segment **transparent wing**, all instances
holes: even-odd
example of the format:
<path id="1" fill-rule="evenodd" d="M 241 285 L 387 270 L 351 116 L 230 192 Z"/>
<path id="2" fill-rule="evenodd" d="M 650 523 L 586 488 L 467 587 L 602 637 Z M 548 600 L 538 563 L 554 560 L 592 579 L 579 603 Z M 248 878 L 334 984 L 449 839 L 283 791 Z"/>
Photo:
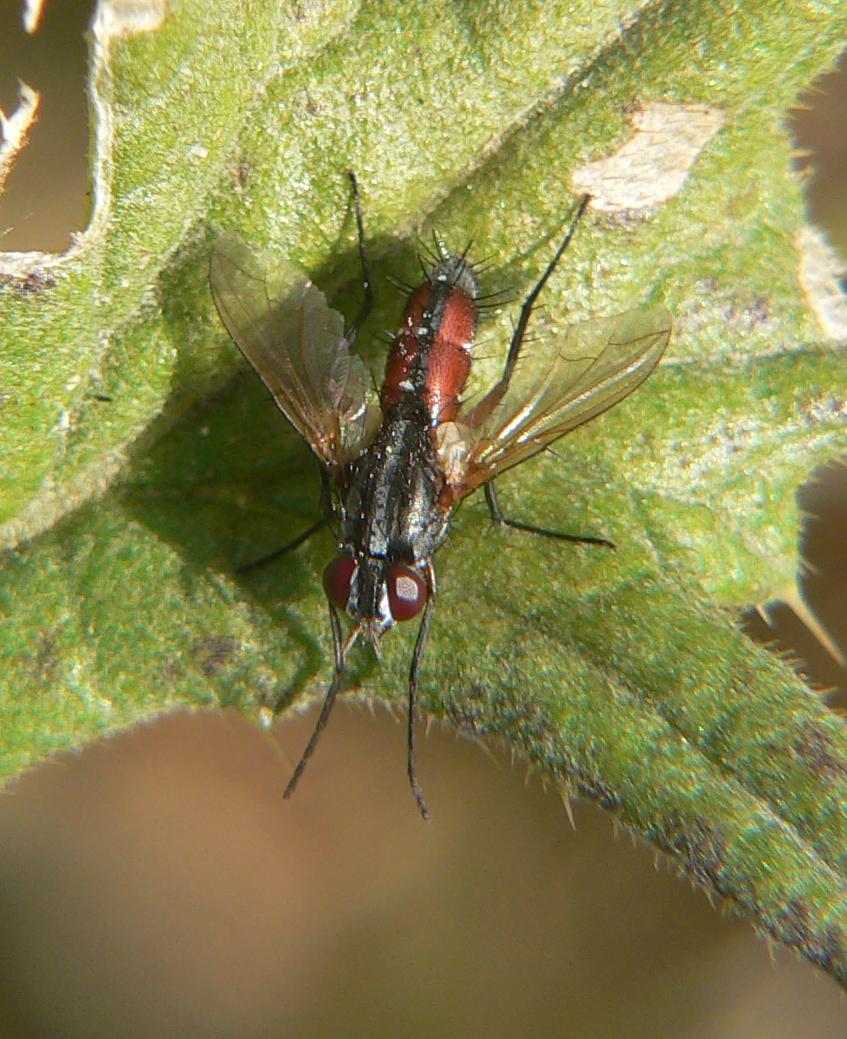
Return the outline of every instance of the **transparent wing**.
<path id="1" fill-rule="evenodd" d="M 255 253 L 237 234 L 225 233 L 214 245 L 210 267 L 211 290 L 219 315 L 228 332 L 267 386 L 280 409 L 328 469 L 335 471 L 359 455 L 379 422 L 379 408 L 371 401 L 368 374 L 360 358 L 350 355 L 342 316 L 328 306 L 324 295 L 297 268 L 269 254 Z"/>
<path id="2" fill-rule="evenodd" d="M 459 500 L 484 482 L 537 453 L 563 435 L 614 406 L 636 389 L 656 366 L 670 340 L 671 316 L 663 307 L 649 310 L 635 310 L 610 318 L 592 320 L 571 326 L 551 357 L 542 344 L 521 356 L 506 390 L 498 386 L 474 406 L 459 414 L 456 423 L 446 423 L 437 429 L 437 448 L 454 500 Z"/>

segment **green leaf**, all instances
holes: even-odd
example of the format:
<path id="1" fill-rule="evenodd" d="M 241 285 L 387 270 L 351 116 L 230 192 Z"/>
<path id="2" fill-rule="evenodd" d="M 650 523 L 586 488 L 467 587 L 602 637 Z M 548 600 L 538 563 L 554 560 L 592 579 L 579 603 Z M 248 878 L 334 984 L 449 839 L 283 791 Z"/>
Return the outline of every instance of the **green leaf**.
<path id="1" fill-rule="evenodd" d="M 1 268 L 2 516 L 0 772 L 9 778 L 45 756 L 175 708 L 235 704 L 250 715 L 322 694 L 332 665 L 319 576 L 333 546 L 324 534 L 265 571 L 237 576 L 236 567 L 284 543 L 315 520 L 320 486 L 307 448 L 285 424 L 220 327 L 206 286 L 211 243 L 227 227 L 303 267 L 349 317 L 356 311 L 360 279 L 344 169 L 355 168 L 362 186 L 380 304 L 360 343 L 378 378 L 385 350 L 373 338 L 396 323 L 400 307 L 384 276 L 416 279 L 416 229 L 487 259 L 486 285 L 521 297 L 552 255 L 580 183 L 590 180 L 596 198 L 534 323 L 540 350 L 571 321 L 664 302 L 676 326 L 665 365 L 619 408 L 497 482 L 506 514 L 533 523 L 614 538 L 618 553 L 564 546 L 493 528 L 474 500 L 457 514 L 452 538 L 438 556 L 439 600 L 420 691 L 424 710 L 471 734 L 502 738 L 563 787 L 596 799 L 767 932 L 847 982 L 846 742 L 843 725 L 782 663 L 751 644 L 733 625 L 731 608 L 769 597 L 793 582 L 799 566 L 797 488 L 817 465 L 843 451 L 846 355 L 827 339 L 815 300 L 802 286 L 803 202 L 783 125 L 787 107 L 843 46 L 844 5 L 763 3 L 729 14 L 717 4 L 392 4 L 226 5 L 187 0 L 135 35 L 100 16 L 91 42 L 96 191 L 90 228 L 66 257 L 5 257 Z M 382 664 L 357 649 L 348 686 L 360 696 L 403 701 L 414 631 L 402 628 L 386 639 Z M 484 326 L 475 377 L 490 380 L 503 360 L 513 306 Z"/>

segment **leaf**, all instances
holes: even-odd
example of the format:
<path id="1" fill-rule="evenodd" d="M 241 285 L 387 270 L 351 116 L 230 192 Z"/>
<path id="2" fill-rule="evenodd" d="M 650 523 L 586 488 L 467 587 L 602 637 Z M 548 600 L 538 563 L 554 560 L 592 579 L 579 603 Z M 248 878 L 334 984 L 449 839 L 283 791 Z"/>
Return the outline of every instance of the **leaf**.
<path id="1" fill-rule="evenodd" d="M 349 317 L 356 311 L 360 282 L 344 169 L 355 168 L 362 186 L 380 304 L 368 332 L 392 328 L 401 310 L 383 276 L 416 277 L 414 230 L 434 228 L 447 245 L 488 259 L 487 283 L 521 297 L 555 248 L 581 176 L 609 193 L 582 225 L 533 325 L 543 344 L 572 322 L 664 303 L 675 317 L 668 360 L 630 400 L 497 483 L 509 516 L 616 540 L 618 553 L 568 548 L 492 528 L 473 501 L 457 515 L 452 539 L 436 558 L 440 596 L 422 680 L 423 708 L 465 732 L 502 739 L 564 787 L 596 799 L 764 930 L 847 982 L 845 878 L 847 745 L 842 722 L 779 661 L 751 644 L 734 626 L 729 608 L 763 599 L 793 581 L 799 565 L 796 489 L 816 465 L 843 452 L 847 355 L 827 339 L 799 277 L 804 205 L 783 126 L 786 108 L 843 46 L 843 5 L 763 3 L 728 15 L 719 5 L 495 4 L 235 5 L 186 0 L 142 33 L 106 22 L 103 6 L 93 34 L 91 93 L 96 126 L 94 213 L 83 239 L 64 257 L 5 257 L 0 298 L 3 540 L 0 723 L 0 771 L 9 778 L 45 756 L 175 708 L 235 704 L 249 714 L 322 693 L 331 665 L 319 575 L 332 547 L 323 534 L 265 572 L 236 576 L 237 566 L 282 544 L 316 519 L 319 485 L 309 454 L 241 363 L 214 314 L 207 286 L 209 248 L 226 227 L 303 268 Z M 399 630 L 386 640 L 382 665 L 358 652 L 349 685 L 359 696 L 403 700 L 413 631 Z M 496 379 L 516 305 L 483 328 L 476 378 Z M 622 161 L 636 149 L 634 209 L 620 211 Z M 678 145 L 680 109 L 711 129 Z M 365 358 L 379 375 L 384 350 L 361 336 Z M 651 195 L 650 162 L 663 173 Z"/>

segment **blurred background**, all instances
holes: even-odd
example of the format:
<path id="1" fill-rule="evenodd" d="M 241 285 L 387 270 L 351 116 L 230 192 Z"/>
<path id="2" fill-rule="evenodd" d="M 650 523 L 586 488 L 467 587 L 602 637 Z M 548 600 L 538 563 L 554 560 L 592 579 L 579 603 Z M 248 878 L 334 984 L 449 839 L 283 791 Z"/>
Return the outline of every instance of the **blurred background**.
<path id="1" fill-rule="evenodd" d="M 314 722 L 311 716 L 277 726 L 278 743 L 234 714 L 179 715 L 48 763 L 5 791 L 0 810 L 0 1039 L 40 1037 L 361 1036 L 533 1036 L 818 1039 L 847 1035 L 847 1005 L 833 981 L 710 908 L 709 902 L 589 804 L 576 804 L 572 829 L 557 795 L 526 779 L 524 768 L 433 726 L 418 761 L 435 822 L 421 825 L 405 782 L 403 719 L 342 703 L 323 740 L 318 760 L 292 802 L 282 802 L 281 790 Z M 51 3 L 38 35 L 25 35 L 16 2 L 0 4 L 0 107 L 7 115 L 16 108 L 18 76 L 43 93 L 39 121 L 0 202 L 0 248 L 62 250 L 84 224 L 87 202 L 84 32 L 94 4 L 75 0 Z M 816 170 L 809 182 L 810 213 L 847 257 L 847 67 L 821 79 L 791 121 L 798 147 L 812 152 L 797 164 Z M 814 569 L 804 582 L 807 599 L 836 643 L 847 646 L 847 478 L 834 465 L 800 493 L 812 518 L 798 536 Z M 745 622 L 750 635 L 792 652 L 810 682 L 839 704 L 847 692 L 847 674 L 788 606 L 776 604 L 765 621 L 751 610 Z"/>

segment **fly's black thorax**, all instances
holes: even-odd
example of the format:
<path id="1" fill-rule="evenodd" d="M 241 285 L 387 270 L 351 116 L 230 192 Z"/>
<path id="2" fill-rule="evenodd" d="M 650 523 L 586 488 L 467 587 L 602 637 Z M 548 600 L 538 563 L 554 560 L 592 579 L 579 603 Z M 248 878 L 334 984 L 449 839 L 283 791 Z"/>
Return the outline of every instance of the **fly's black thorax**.
<path id="1" fill-rule="evenodd" d="M 427 561 L 446 536 L 447 520 L 437 501 L 441 483 L 430 435 L 428 415 L 422 402 L 413 396 L 405 396 L 389 410 L 376 438 L 355 464 L 344 500 L 341 533 L 341 544 L 357 556 L 414 564 Z"/>

